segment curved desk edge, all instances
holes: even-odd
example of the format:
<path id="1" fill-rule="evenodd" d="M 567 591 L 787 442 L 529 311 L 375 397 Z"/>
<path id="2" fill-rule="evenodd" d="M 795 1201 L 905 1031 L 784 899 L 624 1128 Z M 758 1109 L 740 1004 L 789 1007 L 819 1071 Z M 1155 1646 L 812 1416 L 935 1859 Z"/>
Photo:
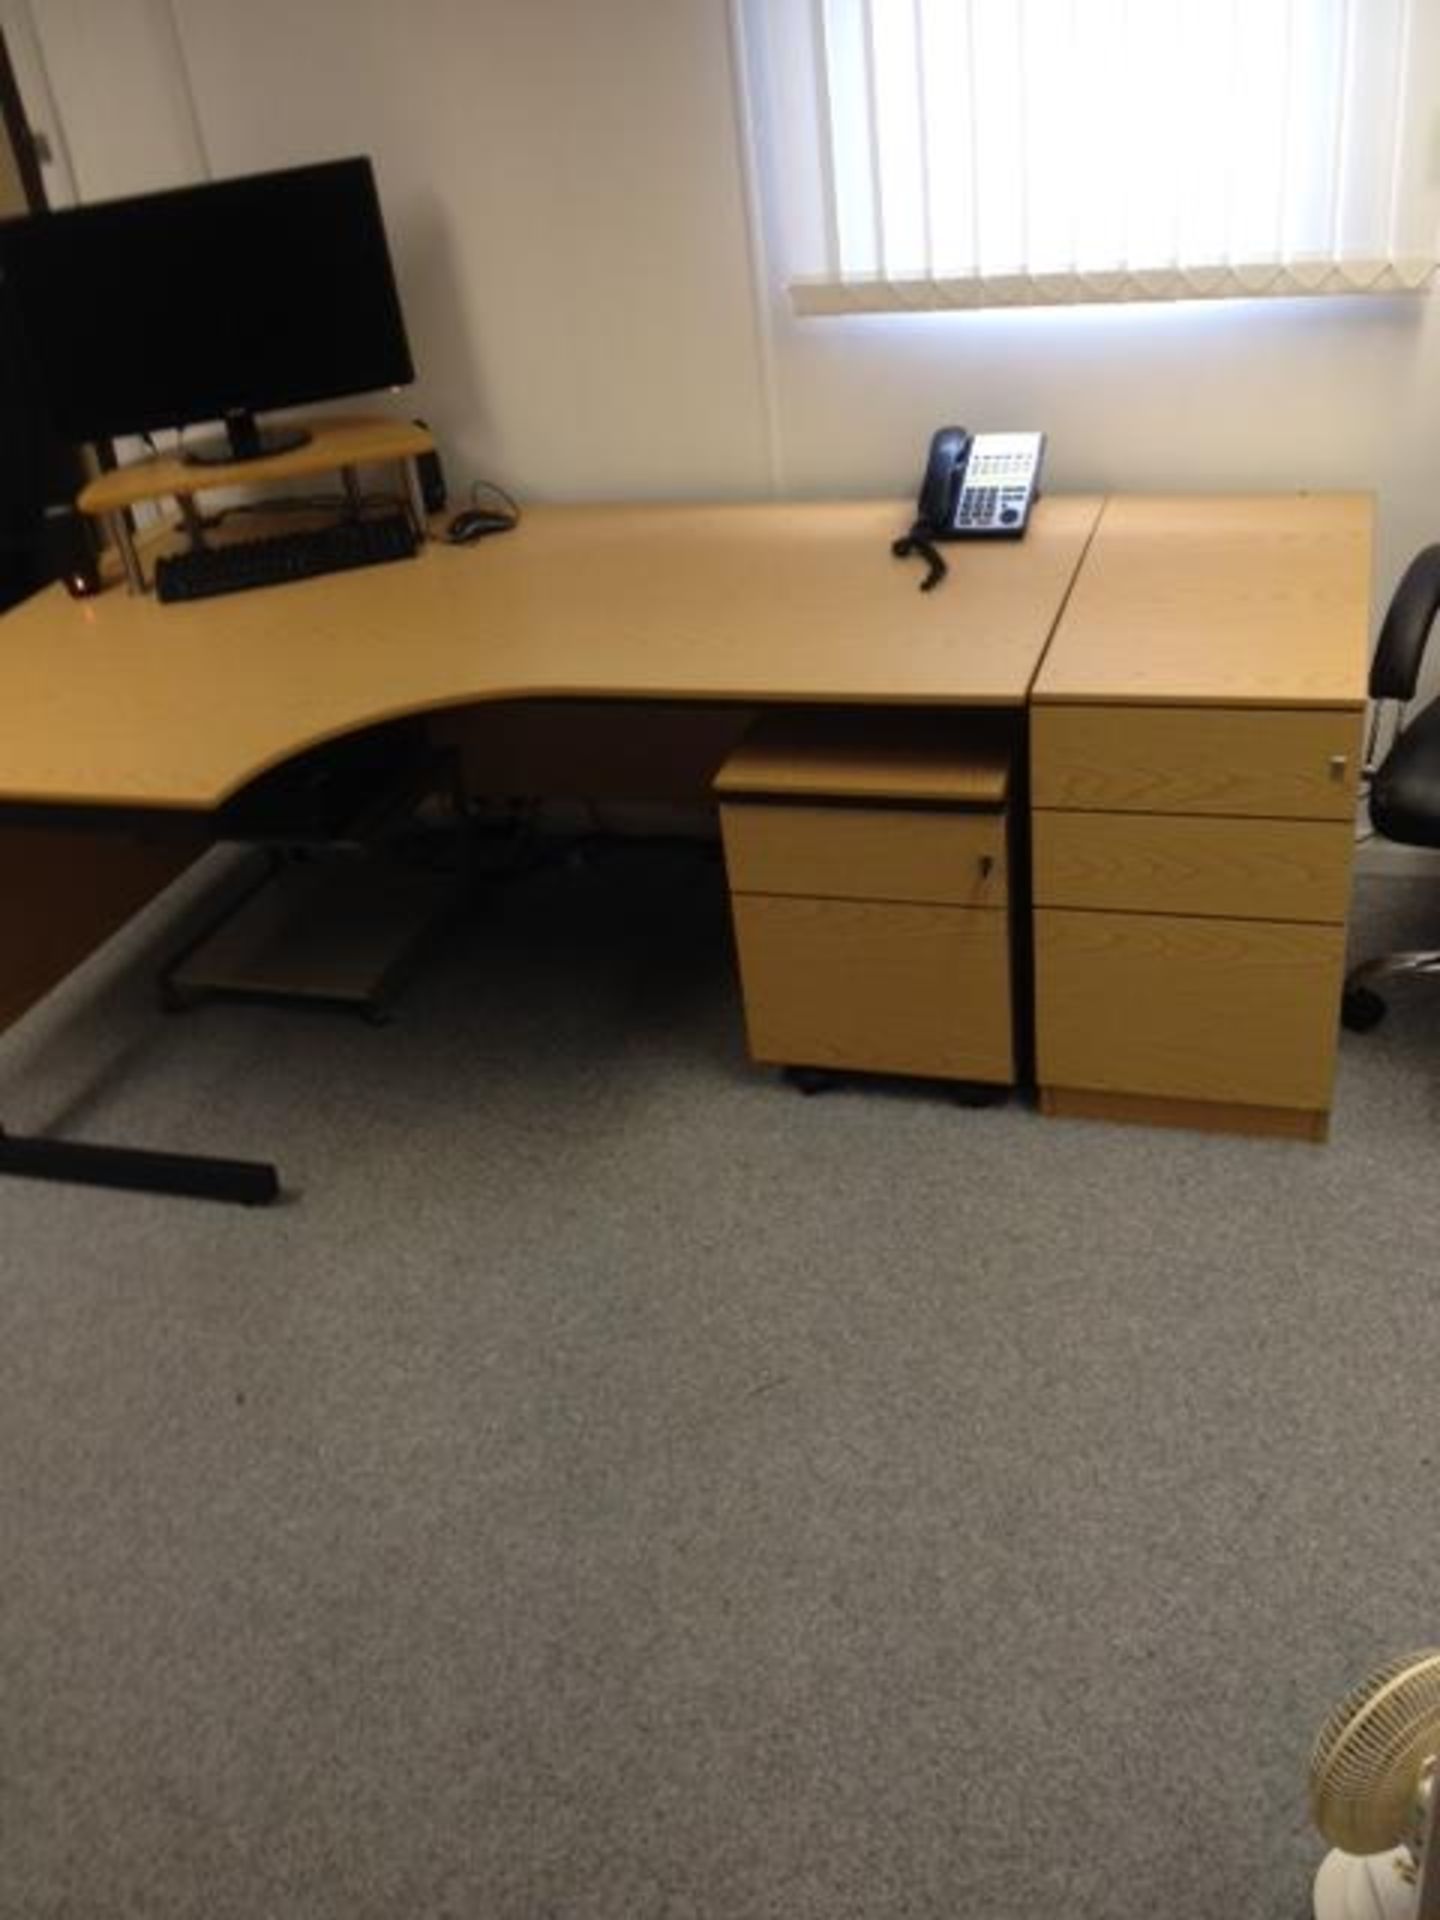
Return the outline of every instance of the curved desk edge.
<path id="1" fill-rule="evenodd" d="M 116 591 L 76 603 L 54 588 L 0 620 L 0 804 L 212 811 L 257 777 L 303 750 L 386 721 L 499 702 L 587 701 L 1022 708 L 1102 504 L 1088 497 L 1040 502 L 1024 543 L 957 548 L 942 592 L 918 595 L 913 571 L 890 555 L 890 538 L 910 510 L 904 501 L 531 508 L 515 532 L 465 548 L 433 543 L 415 560 L 195 603 L 163 605 Z"/>

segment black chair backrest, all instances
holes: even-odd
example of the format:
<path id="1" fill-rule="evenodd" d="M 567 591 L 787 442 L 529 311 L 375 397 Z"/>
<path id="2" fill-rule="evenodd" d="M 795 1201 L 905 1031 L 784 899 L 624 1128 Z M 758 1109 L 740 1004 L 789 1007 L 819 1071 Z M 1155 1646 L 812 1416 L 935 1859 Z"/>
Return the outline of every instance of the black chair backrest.
<path id="1" fill-rule="evenodd" d="M 1413 697 L 1428 637 L 1440 606 L 1440 543 L 1423 549 L 1410 564 L 1395 591 L 1383 622 L 1370 672 L 1369 691 L 1372 698 L 1407 700 Z"/>

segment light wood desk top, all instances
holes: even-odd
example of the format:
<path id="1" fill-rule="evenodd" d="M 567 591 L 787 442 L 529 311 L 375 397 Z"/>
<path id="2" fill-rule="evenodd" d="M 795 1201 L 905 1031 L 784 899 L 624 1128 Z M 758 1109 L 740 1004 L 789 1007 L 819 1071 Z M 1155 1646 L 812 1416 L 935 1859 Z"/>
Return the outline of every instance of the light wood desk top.
<path id="1" fill-rule="evenodd" d="M 1110 498 L 1034 688 L 1036 701 L 1354 709 L 1364 705 L 1367 666 L 1372 504 L 1367 494 Z"/>
<path id="2" fill-rule="evenodd" d="M 934 594 L 918 593 L 919 566 L 892 558 L 888 545 L 912 517 L 903 502 L 530 508 L 517 531 L 464 548 L 431 545 L 418 559 L 194 603 L 162 605 L 116 587 L 87 602 L 51 588 L 0 619 L 0 802 L 211 809 L 264 770 L 310 745 L 385 719 L 489 700 L 552 697 L 1022 707 L 1101 508 L 1098 498 L 1042 500 L 1024 542 L 948 548 L 950 576 Z"/>

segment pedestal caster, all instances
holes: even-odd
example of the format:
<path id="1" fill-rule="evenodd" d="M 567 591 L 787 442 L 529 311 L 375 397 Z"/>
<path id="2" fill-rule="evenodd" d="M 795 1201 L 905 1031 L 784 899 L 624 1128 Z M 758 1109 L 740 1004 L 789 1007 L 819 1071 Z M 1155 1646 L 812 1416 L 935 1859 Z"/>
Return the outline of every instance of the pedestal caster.
<path id="1" fill-rule="evenodd" d="M 784 1069 L 784 1076 L 788 1083 L 807 1096 L 813 1096 L 833 1089 L 841 1085 L 841 1077 L 836 1071 L 806 1066 L 791 1066 Z"/>
<path id="2" fill-rule="evenodd" d="M 954 1104 L 966 1109 L 981 1109 L 1003 1105 L 1008 1100 L 1010 1091 L 1008 1087 L 991 1083 L 969 1082 L 956 1082 L 951 1089 L 951 1097 Z"/>

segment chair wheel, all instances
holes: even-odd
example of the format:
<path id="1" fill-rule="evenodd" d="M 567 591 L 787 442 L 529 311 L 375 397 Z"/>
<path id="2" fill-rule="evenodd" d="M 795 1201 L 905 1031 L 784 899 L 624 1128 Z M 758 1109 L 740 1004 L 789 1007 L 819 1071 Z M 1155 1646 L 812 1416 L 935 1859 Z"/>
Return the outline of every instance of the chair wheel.
<path id="1" fill-rule="evenodd" d="M 787 1082 L 808 1097 L 831 1090 L 840 1084 L 840 1075 L 830 1070 L 801 1066 L 793 1066 L 785 1069 L 784 1074 Z"/>
<path id="2" fill-rule="evenodd" d="M 1345 1029 L 1355 1032 L 1367 1032 L 1376 1027 L 1383 1019 L 1387 1010 L 1386 1002 L 1373 991 L 1363 988 L 1346 989 L 1342 997 L 1341 1021 Z"/>

